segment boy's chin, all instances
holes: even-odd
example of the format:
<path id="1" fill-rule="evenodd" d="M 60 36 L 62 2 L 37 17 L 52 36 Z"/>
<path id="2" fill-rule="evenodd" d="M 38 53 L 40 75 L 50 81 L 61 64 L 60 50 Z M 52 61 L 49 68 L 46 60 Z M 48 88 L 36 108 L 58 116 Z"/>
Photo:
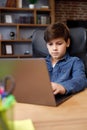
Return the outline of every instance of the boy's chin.
<path id="1" fill-rule="evenodd" d="M 51 57 L 55 60 L 60 60 L 61 58 L 62 57 L 55 56 Z"/>
<path id="2" fill-rule="evenodd" d="M 53 56 L 53 59 L 57 60 L 60 59 L 58 56 Z"/>

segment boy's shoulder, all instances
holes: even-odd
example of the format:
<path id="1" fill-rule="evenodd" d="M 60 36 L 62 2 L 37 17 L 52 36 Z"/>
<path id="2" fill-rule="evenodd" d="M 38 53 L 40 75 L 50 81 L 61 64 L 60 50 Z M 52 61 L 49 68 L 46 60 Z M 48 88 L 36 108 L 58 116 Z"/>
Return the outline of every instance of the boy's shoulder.
<path id="1" fill-rule="evenodd" d="M 80 60 L 82 59 L 76 56 L 72 56 L 67 53 L 62 59 L 65 61 L 69 61 L 73 62 L 77 61 L 82 62 L 84 61 Z M 45 58 L 46 62 L 51 62 L 50 59 L 51 56 L 49 55 Z M 60 62 L 62 61 L 61 59 Z"/>
<path id="2" fill-rule="evenodd" d="M 79 57 L 75 56 L 70 56 L 70 54 L 68 58 L 72 60 L 81 60 Z"/>
<path id="3" fill-rule="evenodd" d="M 80 58 L 76 56 L 72 56 L 68 53 L 66 53 L 64 57 L 61 59 L 65 59 L 65 61 L 69 61 L 67 60 L 74 61 L 81 61 L 81 59 Z"/>
<path id="4" fill-rule="evenodd" d="M 70 56 L 69 54 L 68 60 L 75 62 L 77 61 L 78 62 L 83 63 L 82 59 L 76 56 Z"/>

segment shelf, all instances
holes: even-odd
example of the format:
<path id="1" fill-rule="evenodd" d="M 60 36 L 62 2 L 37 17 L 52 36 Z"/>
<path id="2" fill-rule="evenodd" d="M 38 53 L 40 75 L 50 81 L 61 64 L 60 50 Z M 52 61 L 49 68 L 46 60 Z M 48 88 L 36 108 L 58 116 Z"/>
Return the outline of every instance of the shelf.
<path id="1" fill-rule="evenodd" d="M 14 11 L 12 12 L 19 11 L 51 11 L 51 9 L 49 8 L 41 8 L 37 9 L 37 8 L 32 9 L 28 8 L 17 8 L 5 7 L 0 7 L 0 11 Z"/>
<path id="2" fill-rule="evenodd" d="M 27 40 L 23 40 L 21 39 L 19 40 L 0 40 L 0 42 L 7 42 L 5 43 L 10 42 L 8 43 L 13 42 L 32 42 L 32 40 L 31 39 Z"/>
<path id="3" fill-rule="evenodd" d="M 0 26 L 17 26 L 17 24 L 11 23 L 0 23 Z"/>
<path id="4" fill-rule="evenodd" d="M 38 0 L 38 1 L 35 8 L 31 9 L 28 6 L 29 2 L 26 0 L 22 0 L 22 8 L 19 8 L 18 2 L 20 1 L 18 0 L 16 0 L 15 6 L 14 8 L 13 1 L 11 0 L 7 0 L 9 4 L 7 6 L 9 7 L 1 6 L 0 9 L 0 58 L 9 58 L 7 57 L 14 58 L 23 58 L 21 57 L 28 58 L 33 56 L 32 38 L 31 40 L 33 34 L 35 30 L 40 29 L 45 29 L 49 24 L 54 22 L 55 20 L 54 0 L 47 0 L 41 1 L 43 0 Z M 9 46 L 12 47 L 12 55 L 8 55 L 6 52 L 6 47 L 7 45 L 11 45 Z M 11 38 L 10 34 L 12 31 L 14 34 L 13 38 L 12 36 Z M 29 54 L 27 55 L 25 55 L 26 50 L 27 51 L 29 51 Z M 45 7 L 47 6 L 49 8 L 43 8 L 42 9 L 42 5 Z M 13 7 L 10 6 L 12 5 Z M 41 4 L 41 8 L 40 6 Z"/>
<path id="5" fill-rule="evenodd" d="M 21 26 L 19 27 L 23 26 L 21 27 L 25 26 L 32 27 L 37 27 L 41 26 L 45 27 L 49 25 L 47 24 L 20 24 L 8 23 L 0 23 L 0 26 L 10 26 L 8 25 L 13 26 L 19 26 L 17 27 Z"/>
<path id="6" fill-rule="evenodd" d="M 30 55 L 2 55 L 0 58 L 31 58 L 33 56 L 29 54 Z"/>

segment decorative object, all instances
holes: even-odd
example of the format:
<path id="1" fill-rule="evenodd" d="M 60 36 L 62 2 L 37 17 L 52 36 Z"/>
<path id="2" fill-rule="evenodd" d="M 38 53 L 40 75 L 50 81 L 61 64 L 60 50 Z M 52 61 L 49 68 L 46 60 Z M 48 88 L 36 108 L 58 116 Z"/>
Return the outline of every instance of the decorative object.
<path id="1" fill-rule="evenodd" d="M 12 23 L 12 16 L 10 15 L 5 15 L 5 23 Z"/>
<path id="2" fill-rule="evenodd" d="M 9 33 L 11 40 L 13 40 L 15 39 L 15 32 L 10 32 L 10 35 Z"/>
<path id="3" fill-rule="evenodd" d="M 34 4 L 29 4 L 29 8 L 32 9 L 34 8 Z"/>
<path id="4" fill-rule="evenodd" d="M 7 0 L 6 3 L 6 5 L 4 6 L 9 7 L 16 7 L 16 0 Z M 3 0 L 3 1 L 4 1 L 5 0 Z"/>
<path id="5" fill-rule="evenodd" d="M 18 8 L 22 8 L 22 0 L 18 0 Z"/>
<path id="6" fill-rule="evenodd" d="M 30 52 L 31 51 L 27 50 L 23 53 L 26 55 L 30 54 Z"/>
<path id="7" fill-rule="evenodd" d="M 5 47 L 5 54 L 8 55 L 12 55 L 13 53 L 13 45 L 11 44 L 6 44 Z"/>
<path id="8" fill-rule="evenodd" d="M 4 39 L 3 38 L 2 34 L 0 32 L 0 40 Z"/>
<path id="9" fill-rule="evenodd" d="M 31 7 L 31 9 L 35 7 L 35 3 L 37 3 L 37 0 L 29 0 L 29 4 L 30 2 L 29 7 L 30 9 Z"/>

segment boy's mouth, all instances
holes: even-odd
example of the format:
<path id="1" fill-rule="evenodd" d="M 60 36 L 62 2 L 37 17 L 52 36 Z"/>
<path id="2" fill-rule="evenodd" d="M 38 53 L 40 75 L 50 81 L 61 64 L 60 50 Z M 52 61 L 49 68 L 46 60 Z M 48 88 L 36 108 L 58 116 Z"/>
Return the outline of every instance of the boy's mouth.
<path id="1" fill-rule="evenodd" d="M 58 52 L 52 52 L 52 55 L 58 55 L 60 53 Z"/>

